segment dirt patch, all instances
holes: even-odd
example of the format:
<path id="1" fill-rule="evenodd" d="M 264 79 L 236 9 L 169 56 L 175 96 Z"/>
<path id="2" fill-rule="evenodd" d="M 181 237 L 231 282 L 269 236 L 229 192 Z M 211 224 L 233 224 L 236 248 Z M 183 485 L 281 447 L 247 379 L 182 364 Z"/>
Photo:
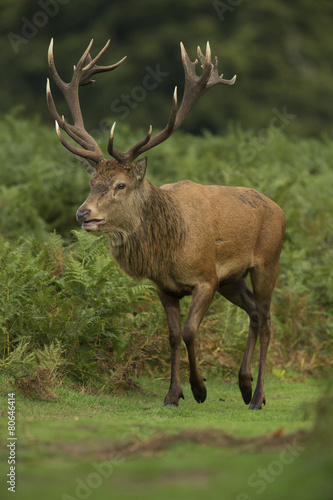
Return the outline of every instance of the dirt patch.
<path id="1" fill-rule="evenodd" d="M 176 434 L 162 433 L 157 435 L 150 439 L 138 442 L 126 443 L 119 445 L 115 444 L 114 451 L 118 453 L 122 456 L 139 455 L 150 455 L 162 451 L 175 444 L 182 442 L 188 442 L 200 445 L 222 448 L 225 447 L 231 447 L 252 448 L 257 451 L 277 448 L 282 447 L 289 443 L 293 443 L 296 440 L 306 440 L 307 432 L 301 431 L 291 434 L 285 434 L 284 429 L 279 429 L 273 433 L 262 436 L 249 438 L 236 438 L 221 430 L 207 429 L 209 430 L 190 430 L 184 430 Z"/>
<path id="2" fill-rule="evenodd" d="M 192 443 L 205 446 L 219 448 L 237 448 L 241 451 L 261 451 L 278 449 L 287 445 L 306 441 L 309 436 L 308 432 L 301 430 L 291 434 L 286 434 L 282 427 L 276 431 L 263 436 L 247 438 L 237 438 L 229 434 L 222 430 L 213 429 L 201 430 L 189 429 L 176 433 L 168 433 L 162 432 L 149 439 L 141 440 L 134 438 L 124 441 L 101 441 L 92 443 L 88 441 L 72 443 L 53 443 L 46 446 L 42 445 L 41 449 L 58 453 L 63 453 L 70 456 L 80 456 L 89 454 L 104 460 L 117 459 L 121 459 L 133 456 L 150 456 L 165 451 L 171 446 L 181 443 Z"/>

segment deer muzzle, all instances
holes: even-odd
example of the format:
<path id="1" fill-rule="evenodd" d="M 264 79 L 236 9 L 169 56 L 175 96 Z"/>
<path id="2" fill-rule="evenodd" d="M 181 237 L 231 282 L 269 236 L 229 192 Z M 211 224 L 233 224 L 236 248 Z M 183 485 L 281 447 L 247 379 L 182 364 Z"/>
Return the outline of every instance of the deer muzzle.
<path id="1" fill-rule="evenodd" d="M 77 221 L 82 222 L 84 222 L 89 219 L 91 212 L 90 210 L 79 210 L 81 209 L 77 210 L 76 217 Z"/>
<path id="2" fill-rule="evenodd" d="M 76 219 L 80 222 L 82 222 L 82 228 L 86 230 L 91 231 L 98 230 L 99 226 L 103 225 L 105 223 L 105 219 L 98 219 L 90 218 L 91 216 L 91 211 L 89 210 L 81 210 L 79 209 L 76 214 Z"/>

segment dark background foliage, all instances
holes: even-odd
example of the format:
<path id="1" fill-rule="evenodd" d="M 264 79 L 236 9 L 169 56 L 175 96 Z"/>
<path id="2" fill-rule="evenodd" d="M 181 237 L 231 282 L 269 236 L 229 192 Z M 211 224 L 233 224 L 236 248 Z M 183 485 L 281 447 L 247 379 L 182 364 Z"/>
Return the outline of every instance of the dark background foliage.
<path id="1" fill-rule="evenodd" d="M 299 118 L 290 124 L 289 133 L 305 136 L 318 136 L 332 132 L 333 108 L 333 5 L 331 1 L 299 0 L 262 0 L 256 3 L 245 0 L 158 0 L 127 0 L 117 1 L 98 0 L 83 2 L 76 0 L 17 0 L 13 2 L 1 0 L 1 18 L 0 60 L 2 71 L 0 100 L 2 112 L 8 112 L 14 105 L 23 104 L 26 116 L 39 112 L 45 122 L 50 122 L 44 98 L 47 71 L 46 54 L 51 37 L 55 38 L 55 56 L 58 69 L 65 80 L 70 78 L 72 65 L 76 62 L 91 39 L 95 39 L 94 55 L 110 37 L 111 45 L 102 63 L 110 64 L 127 55 L 127 61 L 111 75 L 98 75 L 95 88 L 81 89 L 87 125 L 90 130 L 103 128 L 112 120 L 126 120 L 133 128 L 142 127 L 146 130 L 150 123 L 157 128 L 163 127 L 167 118 L 174 86 L 178 84 L 180 96 L 183 83 L 183 71 L 180 58 L 179 42 L 183 41 L 192 60 L 196 57 L 196 46 L 205 47 L 206 41 L 210 41 L 213 54 L 219 56 L 219 70 L 229 79 L 237 72 L 238 80 L 233 88 L 213 89 L 197 106 L 183 127 L 193 133 L 199 133 L 206 128 L 213 132 L 225 131 L 227 122 L 231 120 L 246 129 L 259 130 L 268 128 L 276 110 L 295 115 Z M 164 76 L 158 79 L 156 88 L 147 89 L 144 84 L 147 71 L 156 70 L 157 65 Z M 68 112 L 64 107 L 63 111 L 68 118 Z M 155 82 L 151 77 L 150 86 Z"/>

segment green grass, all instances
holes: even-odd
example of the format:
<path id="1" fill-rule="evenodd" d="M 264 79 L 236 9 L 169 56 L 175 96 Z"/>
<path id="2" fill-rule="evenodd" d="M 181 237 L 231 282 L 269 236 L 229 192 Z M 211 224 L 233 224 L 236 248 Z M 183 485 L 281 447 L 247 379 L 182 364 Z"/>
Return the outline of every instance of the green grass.
<path id="1" fill-rule="evenodd" d="M 252 438 L 275 433 L 287 435 L 302 430 L 311 432 L 316 417 L 317 403 L 327 384 L 322 380 L 308 379 L 304 382 L 283 382 L 272 375 L 267 378 L 266 389 L 267 406 L 261 411 L 250 411 L 243 403 L 236 383 L 222 383 L 217 377 L 207 380 L 208 398 L 202 406 L 194 401 L 188 384 L 184 384 L 185 400 L 176 408 L 162 406 L 163 398 L 168 388 L 167 380 L 138 379 L 144 392 L 131 392 L 124 395 L 96 395 L 72 391 L 67 388 L 54 389 L 60 399 L 55 402 L 32 400 L 16 394 L 17 428 L 17 499 L 28 500 L 36 498 L 61 499 L 83 498 L 106 499 L 113 498 L 121 500 L 127 499 L 202 498 L 250 499 L 259 496 L 257 492 L 264 488 L 269 498 L 281 498 L 278 493 L 287 495 L 290 482 L 296 476 L 291 492 L 297 492 L 307 499 L 328 498 L 324 489 L 329 483 L 328 464 L 332 464 L 332 454 L 319 433 L 314 441 L 295 440 L 288 445 L 281 443 L 276 447 L 234 444 L 221 447 L 187 438 L 186 433 L 204 436 L 206 431 L 220 435 L 225 432 L 235 438 Z M 1 476 L 7 473 L 7 450 L 2 450 L 0 457 Z M 1 435 L 7 437 L 6 418 L 1 419 Z M 11 498 L 7 492 L 1 483 L 1 498 Z M 262 469 L 267 469 L 268 480 L 261 477 Z M 167 440 L 176 435 L 178 440 L 169 444 Z M 162 447 L 153 445 L 162 437 Z M 1 398 L 5 408 L 6 398 L 4 394 Z M 322 495 L 316 496 L 316 491 L 322 491 Z M 288 463 L 281 461 L 286 455 Z M 320 455 L 318 445 L 320 439 Z"/>

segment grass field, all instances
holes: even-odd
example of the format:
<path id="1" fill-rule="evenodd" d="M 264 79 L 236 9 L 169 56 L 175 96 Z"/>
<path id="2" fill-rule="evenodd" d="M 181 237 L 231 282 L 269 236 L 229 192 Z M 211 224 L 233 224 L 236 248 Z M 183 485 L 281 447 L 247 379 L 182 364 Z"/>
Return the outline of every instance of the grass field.
<path id="1" fill-rule="evenodd" d="M 242 401 L 237 385 L 233 383 L 223 383 L 215 377 L 207 381 L 208 397 L 204 405 L 198 405 L 192 397 L 189 385 L 184 385 L 185 399 L 178 408 L 161 406 L 167 389 L 167 381 L 142 377 L 138 382 L 142 390 L 121 395 L 97 395 L 75 392 L 65 388 L 54 389 L 59 400 L 53 402 L 29 399 L 16 393 L 16 434 L 17 438 L 16 491 L 14 498 L 21 500 L 44 499 L 158 499 L 248 499 L 262 498 L 279 499 L 283 498 L 330 499 L 333 488 L 332 476 L 333 456 L 330 441 L 332 434 L 328 417 L 319 417 L 329 413 L 326 405 L 318 412 L 318 401 L 327 400 L 327 382 L 309 378 L 302 382 L 282 381 L 271 375 L 266 384 L 267 406 L 261 411 L 249 411 Z M 3 448 L 0 455 L 1 477 L 1 499 L 13 498 L 12 493 L 8 492 L 3 478 L 8 472 L 7 458 L 9 449 Z M 1 415 L 1 434 L 5 439 L 8 434 L 5 409 Z M 1 406 L 5 408 L 7 396 L 3 393 Z M 2 386 L 6 387 L 6 380 L 2 380 Z"/>

